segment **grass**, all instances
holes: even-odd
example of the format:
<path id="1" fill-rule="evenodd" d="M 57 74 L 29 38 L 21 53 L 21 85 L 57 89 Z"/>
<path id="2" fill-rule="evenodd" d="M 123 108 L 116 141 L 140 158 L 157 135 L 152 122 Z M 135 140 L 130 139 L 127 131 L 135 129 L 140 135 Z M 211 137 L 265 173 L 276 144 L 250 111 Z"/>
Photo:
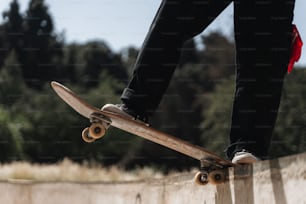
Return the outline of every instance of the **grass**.
<path id="1" fill-rule="evenodd" d="M 26 162 L 13 162 L 9 164 L 0 164 L 0 181 L 15 180 L 30 180 L 44 182 L 56 182 L 60 181 L 65 182 L 104 182 L 127 181 L 134 181 L 146 179 L 151 178 L 162 178 L 163 174 L 147 167 L 143 168 L 136 169 L 132 171 L 126 171 L 122 170 L 115 166 L 108 167 L 104 167 L 100 165 L 91 166 L 84 164 L 81 165 L 73 162 L 65 158 L 64 160 L 56 164 L 33 164 Z"/>

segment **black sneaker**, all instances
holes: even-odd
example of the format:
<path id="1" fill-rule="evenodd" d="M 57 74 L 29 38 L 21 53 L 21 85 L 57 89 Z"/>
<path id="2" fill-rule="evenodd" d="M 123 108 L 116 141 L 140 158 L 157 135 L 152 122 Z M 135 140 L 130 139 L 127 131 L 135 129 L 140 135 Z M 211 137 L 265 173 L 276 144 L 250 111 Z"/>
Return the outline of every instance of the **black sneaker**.
<path id="1" fill-rule="evenodd" d="M 148 125 L 148 116 L 147 118 L 146 114 L 139 114 L 134 110 L 130 108 L 125 104 L 105 104 L 101 109 L 101 110 L 109 112 L 118 114 L 128 118 L 141 121 L 147 125 Z"/>

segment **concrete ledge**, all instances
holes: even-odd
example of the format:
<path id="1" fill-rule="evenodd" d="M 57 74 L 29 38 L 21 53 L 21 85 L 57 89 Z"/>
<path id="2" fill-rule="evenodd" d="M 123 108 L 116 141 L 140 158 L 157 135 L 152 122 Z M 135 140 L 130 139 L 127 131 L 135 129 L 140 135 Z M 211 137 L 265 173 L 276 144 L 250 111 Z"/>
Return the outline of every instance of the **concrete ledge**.
<path id="1" fill-rule="evenodd" d="M 194 173 L 182 174 L 163 179 L 133 182 L 111 183 L 43 183 L 13 180 L 0 183 L 0 190 L 1 194 L 0 199 L 0 204 L 65 204 L 69 203 L 78 204 L 162 204 L 196 204 L 203 203 L 208 204 L 212 203 L 217 204 L 231 204 L 235 203 L 248 204 L 306 204 L 306 154 L 295 155 L 274 160 L 260 162 L 250 166 L 243 166 L 229 169 L 229 182 L 217 186 L 209 184 L 205 186 L 199 186 L 193 183 Z"/>

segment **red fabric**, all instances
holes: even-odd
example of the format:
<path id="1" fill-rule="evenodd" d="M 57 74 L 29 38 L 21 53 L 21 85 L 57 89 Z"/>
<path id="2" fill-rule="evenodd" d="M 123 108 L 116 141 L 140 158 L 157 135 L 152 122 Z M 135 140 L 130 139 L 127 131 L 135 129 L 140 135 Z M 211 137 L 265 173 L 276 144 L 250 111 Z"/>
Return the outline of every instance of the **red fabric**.
<path id="1" fill-rule="evenodd" d="M 297 29 L 296 25 L 293 24 L 292 27 L 292 44 L 290 60 L 288 66 L 288 72 L 289 74 L 292 70 L 294 66 L 294 63 L 298 61 L 301 55 L 302 47 L 303 43 L 299 33 Z"/>

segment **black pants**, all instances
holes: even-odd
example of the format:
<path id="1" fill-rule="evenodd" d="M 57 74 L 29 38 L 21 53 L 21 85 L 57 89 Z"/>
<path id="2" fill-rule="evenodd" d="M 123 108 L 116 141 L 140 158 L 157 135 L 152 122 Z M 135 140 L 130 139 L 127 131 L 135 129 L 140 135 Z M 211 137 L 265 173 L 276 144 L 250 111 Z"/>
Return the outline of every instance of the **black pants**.
<path id="1" fill-rule="evenodd" d="M 249 150 L 259 157 L 265 157 L 269 147 L 272 133 L 275 123 L 279 106 L 283 81 L 289 60 L 291 37 L 291 25 L 293 18 L 294 0 L 234 0 L 234 26 L 236 46 L 236 58 L 237 68 L 236 89 L 232 117 L 232 126 L 230 136 L 230 145 L 227 151 L 228 157 L 232 158 L 234 153 L 243 149 Z M 163 0 L 142 47 L 135 65 L 133 77 L 121 97 L 122 101 L 142 113 L 151 113 L 157 108 L 173 74 L 179 60 L 181 48 L 185 41 L 202 32 L 232 1 L 226 0 Z"/>

